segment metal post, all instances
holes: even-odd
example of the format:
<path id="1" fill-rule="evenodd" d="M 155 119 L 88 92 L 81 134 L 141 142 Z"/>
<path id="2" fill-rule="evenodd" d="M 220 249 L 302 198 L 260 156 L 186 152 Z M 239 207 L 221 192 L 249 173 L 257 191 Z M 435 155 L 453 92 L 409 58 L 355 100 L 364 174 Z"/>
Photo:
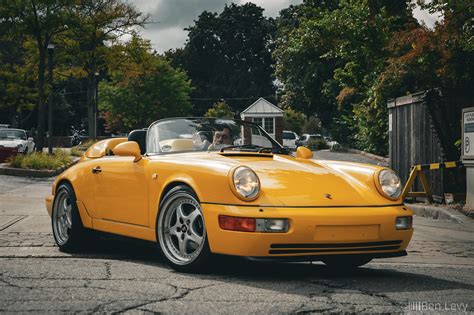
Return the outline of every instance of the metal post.
<path id="1" fill-rule="evenodd" d="M 53 154 L 53 111 L 54 104 L 53 77 L 53 57 L 54 53 L 55 45 L 50 43 L 47 47 L 48 53 L 48 78 L 50 86 L 50 90 L 48 102 L 48 154 L 51 155 Z"/>

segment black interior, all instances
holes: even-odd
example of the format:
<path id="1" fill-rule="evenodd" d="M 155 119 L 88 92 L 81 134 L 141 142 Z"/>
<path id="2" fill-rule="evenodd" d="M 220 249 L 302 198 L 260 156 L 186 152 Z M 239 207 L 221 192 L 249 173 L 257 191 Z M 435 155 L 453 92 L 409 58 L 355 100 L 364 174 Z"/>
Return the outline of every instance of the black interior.
<path id="1" fill-rule="evenodd" d="M 146 152 L 146 138 L 147 130 L 145 129 L 138 129 L 130 132 L 128 136 L 128 141 L 133 141 L 137 142 L 140 148 L 141 153 L 143 156 Z"/>

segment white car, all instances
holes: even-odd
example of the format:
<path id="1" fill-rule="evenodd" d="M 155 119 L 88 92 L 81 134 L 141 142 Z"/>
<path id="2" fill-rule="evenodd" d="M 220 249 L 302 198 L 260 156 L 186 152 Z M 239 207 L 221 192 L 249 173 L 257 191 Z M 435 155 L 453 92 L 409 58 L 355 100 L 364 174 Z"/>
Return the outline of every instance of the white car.
<path id="1" fill-rule="evenodd" d="M 5 128 L 0 130 L 0 151 L 2 151 L 3 155 L 8 155 L 9 153 L 13 153 L 10 155 L 15 155 L 16 153 L 27 154 L 34 152 L 35 144 L 32 138 L 27 136 L 27 132 L 25 130 L 19 129 Z"/>
<path id="2" fill-rule="evenodd" d="M 297 147 L 296 142 L 297 138 L 298 140 L 298 136 L 295 132 L 291 131 L 284 130 L 283 133 L 283 146 L 287 147 L 292 150 L 296 150 Z"/>

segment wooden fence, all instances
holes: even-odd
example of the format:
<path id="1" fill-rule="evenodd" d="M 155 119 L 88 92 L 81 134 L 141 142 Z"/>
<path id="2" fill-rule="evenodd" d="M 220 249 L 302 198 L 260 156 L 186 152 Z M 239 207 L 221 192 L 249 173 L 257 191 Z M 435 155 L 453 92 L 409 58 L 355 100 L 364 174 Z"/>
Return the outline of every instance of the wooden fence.
<path id="1" fill-rule="evenodd" d="M 457 161 L 460 157 L 459 149 L 455 146 L 455 142 L 460 138 L 461 129 L 460 122 L 462 108 L 467 106 L 469 102 L 466 97 L 456 97 L 456 91 L 443 91 L 436 89 L 388 100 L 389 122 L 389 154 L 391 167 L 398 172 L 403 183 L 407 181 L 412 165 L 425 164 L 447 161 Z M 435 199 L 439 201 L 447 192 L 454 193 L 465 193 L 465 169 L 460 170 L 446 170 L 426 171 L 426 175 Z M 420 189 L 417 183 L 413 188 Z"/>

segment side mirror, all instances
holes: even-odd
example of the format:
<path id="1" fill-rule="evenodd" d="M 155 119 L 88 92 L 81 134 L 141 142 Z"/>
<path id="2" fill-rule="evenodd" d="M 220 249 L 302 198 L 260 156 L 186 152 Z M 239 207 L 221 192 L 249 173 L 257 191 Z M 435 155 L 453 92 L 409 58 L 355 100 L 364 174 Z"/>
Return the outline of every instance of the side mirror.
<path id="1" fill-rule="evenodd" d="M 32 142 L 33 142 L 34 139 L 32 137 L 28 137 L 27 140 L 27 141 Z"/>
<path id="2" fill-rule="evenodd" d="M 314 156 L 313 155 L 312 151 L 305 147 L 300 146 L 300 147 L 297 148 L 296 153 L 296 157 L 299 158 L 306 159 L 310 159 Z"/>
<path id="3" fill-rule="evenodd" d="M 136 141 L 127 141 L 119 144 L 114 147 L 112 151 L 113 151 L 114 155 L 121 156 L 133 156 L 134 158 L 134 162 L 138 161 L 142 158 L 139 146 Z"/>

